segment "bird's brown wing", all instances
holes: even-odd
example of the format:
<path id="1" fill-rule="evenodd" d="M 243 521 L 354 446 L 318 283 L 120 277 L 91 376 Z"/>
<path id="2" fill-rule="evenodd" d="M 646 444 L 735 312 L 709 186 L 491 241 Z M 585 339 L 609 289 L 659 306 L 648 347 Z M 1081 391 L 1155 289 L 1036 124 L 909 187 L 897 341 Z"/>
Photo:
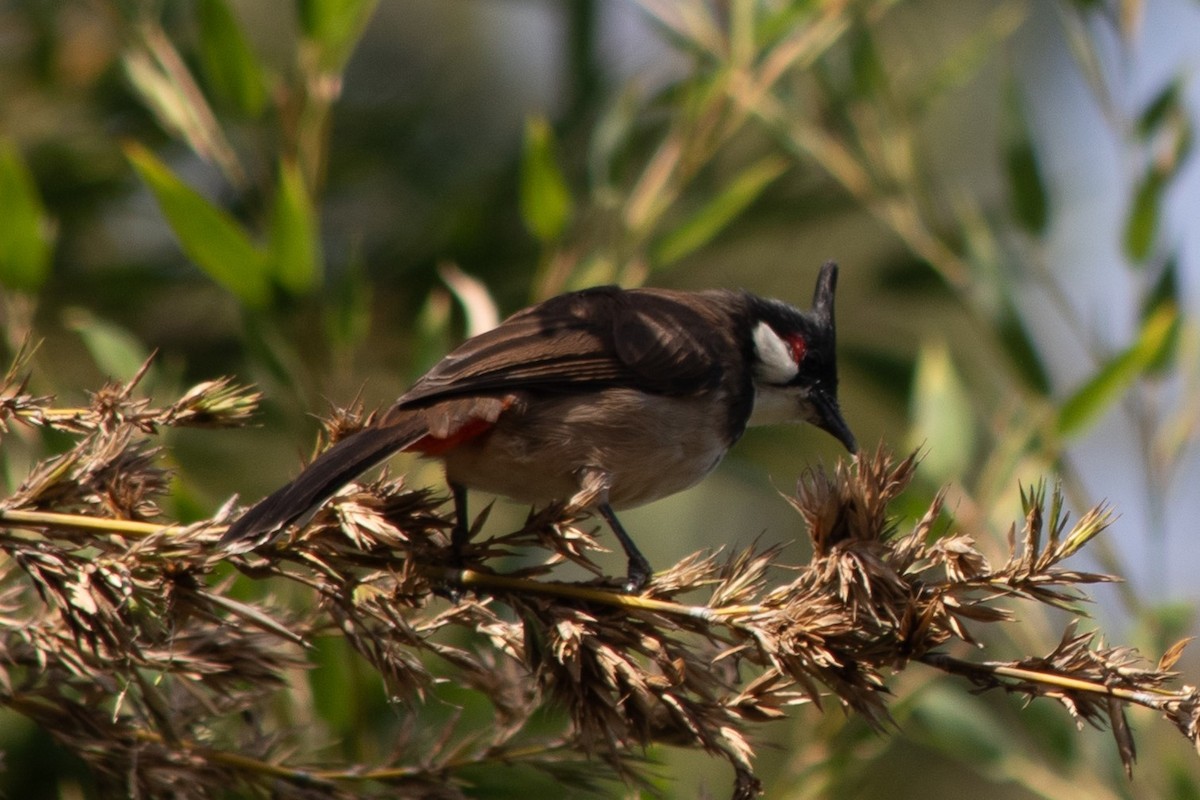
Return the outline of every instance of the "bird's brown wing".
<path id="1" fill-rule="evenodd" d="M 398 400 L 393 410 L 418 406 L 465 394 L 517 391 L 582 391 L 615 386 L 634 386 L 649 393 L 687 394 L 717 385 L 721 374 L 722 330 L 711 306 L 703 302 L 682 303 L 674 292 L 650 290 L 626 291 L 610 286 L 560 296 L 514 315 L 495 328 L 468 341 L 448 355 Z"/>

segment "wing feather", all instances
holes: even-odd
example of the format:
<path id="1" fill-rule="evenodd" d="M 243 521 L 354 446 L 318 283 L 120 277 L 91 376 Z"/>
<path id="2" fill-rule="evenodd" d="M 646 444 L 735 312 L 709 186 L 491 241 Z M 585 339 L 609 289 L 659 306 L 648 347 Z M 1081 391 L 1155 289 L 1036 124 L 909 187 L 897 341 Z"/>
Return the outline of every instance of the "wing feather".
<path id="1" fill-rule="evenodd" d="M 513 391 L 579 391 L 618 386 L 635 386 L 656 394 L 683 394 L 710 388 L 718 383 L 723 365 L 721 354 L 729 351 L 718 305 L 704 295 L 689 295 L 690 303 L 681 302 L 682 294 L 663 290 L 624 290 L 614 287 L 602 287 L 557 297 L 512 316 L 497 327 L 469 340 L 443 359 L 397 401 L 396 407 L 411 407 L 466 393 Z"/>

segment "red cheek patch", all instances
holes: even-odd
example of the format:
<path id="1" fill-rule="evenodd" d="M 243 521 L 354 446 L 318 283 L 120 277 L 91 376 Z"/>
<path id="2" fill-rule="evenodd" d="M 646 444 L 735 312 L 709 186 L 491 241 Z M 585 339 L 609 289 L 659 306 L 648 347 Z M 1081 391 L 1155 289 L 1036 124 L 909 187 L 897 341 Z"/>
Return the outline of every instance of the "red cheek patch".
<path id="1" fill-rule="evenodd" d="M 800 364 L 803 360 L 806 353 L 807 347 L 805 339 L 801 336 L 797 334 L 786 336 L 786 341 L 789 347 L 791 357 L 796 364 Z"/>

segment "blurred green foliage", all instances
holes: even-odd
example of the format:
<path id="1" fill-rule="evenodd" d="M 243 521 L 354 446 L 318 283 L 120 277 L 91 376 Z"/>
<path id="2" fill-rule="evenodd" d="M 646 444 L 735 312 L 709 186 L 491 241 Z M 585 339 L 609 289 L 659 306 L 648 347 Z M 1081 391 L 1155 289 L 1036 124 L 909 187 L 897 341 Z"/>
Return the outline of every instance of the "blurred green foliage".
<path id="1" fill-rule="evenodd" d="M 743 286 L 803 303 L 817 265 L 831 255 L 845 264 L 839 307 L 844 403 L 863 442 L 908 442 L 927 448 L 927 493 L 949 481 L 958 523 L 994 536 L 1014 513 L 1017 482 L 1058 470 L 1085 506 L 1066 447 L 1148 383 L 1179 374 L 1180 343 L 1195 339 L 1195 323 L 1180 310 L 1173 246 L 1162 226 L 1163 201 L 1191 151 L 1193 137 L 1181 81 L 1173 79 L 1130 125 L 1129 148 L 1145 165 L 1130 199 L 1122 240 L 1131 271 L 1142 276 L 1136 332 L 1121 347 L 1093 352 L 1089 377 L 1072 387 L 1049 374 L 1021 308 L 1022 275 L 1053 281 L 1036 248 L 1060 210 L 1026 114 L 1005 53 L 1031 12 L 1026 3 L 951 3 L 647 0 L 629 6 L 577 0 L 562 5 L 301 0 L 258 3 L 206 0 L 175 4 L 14 0 L 0 10 L 7 46 L 0 60 L 0 319 L 10 355 L 27 336 L 45 340 L 32 379 L 38 391 L 76 398 L 106 375 L 125 379 L 155 349 L 167 385 L 229 372 L 260 383 L 274 405 L 261 430 L 225 442 L 175 441 L 183 506 L 266 490 L 291 473 L 312 425 L 305 415 L 356 397 L 384 404 L 459 338 L 468 311 L 456 306 L 437 269 L 451 262 L 481 280 L 503 312 L 571 287 L 602 282 Z M 903 686 L 899 715 L 912 736 L 879 741 L 854 720 L 802 710 L 784 727 L 769 797 L 866 797 L 879 765 L 916 777 L 931 764 L 953 765 L 955 796 L 1060 797 L 1194 796 L 1198 770 L 1173 740 L 1145 747 L 1133 789 L 1119 780 L 1105 739 L 1045 748 L 1044 718 L 1015 711 L 1000 698 L 964 698 L 960 689 Z M 384 743 L 398 713 L 376 687 L 358 681 L 353 655 L 323 642 L 311 674 L 312 714 L 360 754 Z M 764 472 L 789 482 L 810 459 L 835 453 L 817 433 L 751 434 L 712 487 L 711 510 L 772 496 Z M 652 30 L 654 57 L 670 69 L 630 77 L 606 60 L 601 21 L 619 18 Z M 1104 83 L 1088 24 L 1102 24 L 1108 4 L 1058 1 L 1063 39 L 1099 95 Z M 976 172 L 951 181 L 936 132 L 949 119 L 971 119 L 965 143 Z M 737 531 L 705 531 L 686 544 L 664 535 L 666 558 L 771 526 L 735 515 Z M 1189 436 L 1186 419 L 1163 422 L 1152 457 L 1175 464 Z M 481 776 L 477 796 L 514 797 L 526 776 Z M 27 441 L 0 454 L 11 480 L 40 442 Z M 721 775 L 666 780 L 664 791 L 683 798 Z M 11 768 L 0 781 L 9 796 L 29 796 L 28 774 Z M 910 777 L 891 781 L 892 797 L 933 797 Z M 1120 2 L 1120 32 L 1129 36 L 1142 4 Z M 1001 192 L 963 195 L 962 184 L 1002 186 Z M 36 737 L 9 718 L 4 734 Z"/>
<path id="2" fill-rule="evenodd" d="M 35 291 L 44 283 L 50 266 L 51 245 L 44 208 L 32 176 L 14 144 L 6 140 L 0 140 L 0 206 L 4 211 L 0 218 L 0 283 L 9 289 Z"/>

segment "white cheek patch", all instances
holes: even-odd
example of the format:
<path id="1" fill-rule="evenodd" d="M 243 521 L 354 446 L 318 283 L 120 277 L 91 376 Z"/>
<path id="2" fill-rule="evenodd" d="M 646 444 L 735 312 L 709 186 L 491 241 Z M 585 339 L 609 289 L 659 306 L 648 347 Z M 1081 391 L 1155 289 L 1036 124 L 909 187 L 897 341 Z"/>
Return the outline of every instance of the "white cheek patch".
<path id="1" fill-rule="evenodd" d="M 792 357 L 790 346 L 766 322 L 759 322 L 753 332 L 753 340 L 758 360 L 755 371 L 756 378 L 763 383 L 781 385 L 789 383 L 798 374 L 799 366 Z"/>

